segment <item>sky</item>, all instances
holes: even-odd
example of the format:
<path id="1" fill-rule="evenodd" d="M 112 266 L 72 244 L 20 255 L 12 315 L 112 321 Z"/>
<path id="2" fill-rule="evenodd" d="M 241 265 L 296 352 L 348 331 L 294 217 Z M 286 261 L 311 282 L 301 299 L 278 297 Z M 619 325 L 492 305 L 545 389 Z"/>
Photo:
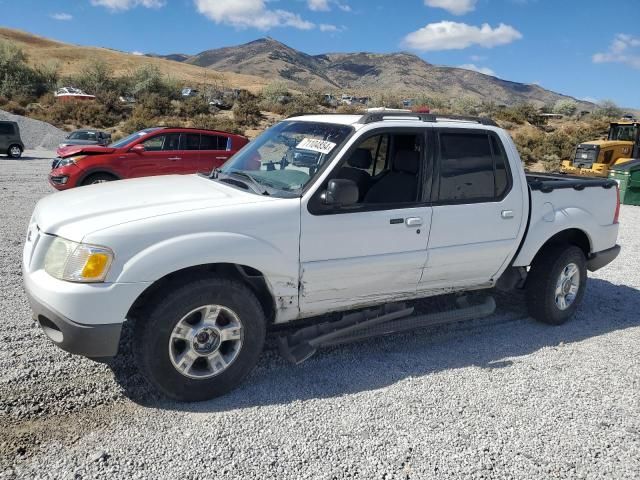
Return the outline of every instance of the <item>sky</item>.
<path id="1" fill-rule="evenodd" d="M 385 53 L 400 51 L 415 53 L 429 63 L 474 69 L 506 80 L 537 84 L 548 89 L 591 101 L 610 99 L 622 106 L 640 109 L 640 0 L 467 0 L 18 0 L 0 0 L 3 26 L 25 30 L 43 36 L 75 44 L 107 47 L 129 52 L 194 54 L 204 50 L 241 44 L 267 35 L 308 54 L 362 51 Z"/>

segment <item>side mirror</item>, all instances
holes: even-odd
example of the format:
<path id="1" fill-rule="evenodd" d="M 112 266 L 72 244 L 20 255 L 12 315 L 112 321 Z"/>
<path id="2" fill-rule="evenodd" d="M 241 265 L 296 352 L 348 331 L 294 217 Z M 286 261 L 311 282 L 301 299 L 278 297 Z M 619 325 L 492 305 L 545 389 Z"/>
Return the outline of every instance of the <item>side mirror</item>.
<path id="1" fill-rule="evenodd" d="M 356 204 L 358 202 L 359 194 L 359 190 L 356 184 L 352 180 L 344 179 L 334 179 L 329 181 L 327 189 L 321 194 L 321 202 L 326 205 L 345 206 Z"/>
<path id="2" fill-rule="evenodd" d="M 145 146 L 141 143 L 139 143 L 130 148 L 130 152 L 136 153 L 139 154 L 145 152 Z"/>

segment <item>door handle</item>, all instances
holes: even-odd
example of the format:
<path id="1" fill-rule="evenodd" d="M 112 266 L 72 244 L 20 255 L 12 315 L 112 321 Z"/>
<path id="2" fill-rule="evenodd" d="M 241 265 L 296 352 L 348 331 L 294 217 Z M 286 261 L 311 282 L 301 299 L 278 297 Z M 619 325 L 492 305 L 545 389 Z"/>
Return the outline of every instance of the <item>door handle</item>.
<path id="1" fill-rule="evenodd" d="M 502 210 L 501 215 L 501 216 L 503 219 L 507 219 L 514 218 L 514 211 L 512 210 Z"/>
<path id="2" fill-rule="evenodd" d="M 416 226 L 420 226 L 424 223 L 423 222 L 422 218 L 418 217 L 409 217 L 407 218 L 406 218 L 405 222 L 408 227 Z"/>
<path id="3" fill-rule="evenodd" d="M 218 160 L 225 160 L 229 158 L 225 156 L 224 156 L 219 156 L 215 158 Z"/>
<path id="4" fill-rule="evenodd" d="M 181 157 L 169 157 L 168 160 L 172 161 L 181 160 Z"/>

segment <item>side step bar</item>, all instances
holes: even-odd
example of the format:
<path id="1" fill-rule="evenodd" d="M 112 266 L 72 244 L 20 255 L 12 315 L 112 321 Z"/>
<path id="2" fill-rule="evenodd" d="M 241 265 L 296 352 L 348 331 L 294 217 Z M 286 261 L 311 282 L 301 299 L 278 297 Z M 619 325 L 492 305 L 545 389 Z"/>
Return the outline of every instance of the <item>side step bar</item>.
<path id="1" fill-rule="evenodd" d="M 457 300 L 459 308 L 435 313 L 412 316 L 414 309 L 403 304 L 389 304 L 382 307 L 344 315 L 340 320 L 333 322 L 328 322 L 301 328 L 293 333 L 280 336 L 277 340 L 281 355 L 291 363 L 298 364 L 309 358 L 321 347 L 337 345 L 357 341 L 368 338 L 420 328 L 481 318 L 493 314 L 496 307 L 495 300 L 489 296 L 482 303 L 475 305 L 469 304 L 467 297 L 462 297 Z"/>

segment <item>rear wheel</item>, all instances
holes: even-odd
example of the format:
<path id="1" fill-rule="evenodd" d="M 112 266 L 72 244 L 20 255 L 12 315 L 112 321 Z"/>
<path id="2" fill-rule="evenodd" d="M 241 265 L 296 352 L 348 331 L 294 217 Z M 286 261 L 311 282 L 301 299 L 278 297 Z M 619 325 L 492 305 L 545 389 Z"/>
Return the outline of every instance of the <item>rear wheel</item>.
<path id="1" fill-rule="evenodd" d="M 133 349 L 139 369 L 152 385 L 164 394 L 174 399 L 184 401 L 197 401 L 206 400 L 226 393 L 237 386 L 254 367 L 263 348 L 266 328 L 265 317 L 259 302 L 251 290 L 240 282 L 221 278 L 207 278 L 184 284 L 167 292 L 139 318 L 135 324 Z"/>
<path id="2" fill-rule="evenodd" d="M 562 246 L 551 246 L 547 248 L 536 257 L 528 276 L 526 286 L 527 306 L 530 315 L 537 320 L 548 324 L 557 325 L 565 323 L 575 312 L 583 297 L 587 279 L 587 272 L 585 255 L 581 249 L 572 245 L 564 245 Z"/>
<path id="3" fill-rule="evenodd" d="M 20 158 L 22 154 L 23 150 L 20 146 L 21 145 L 14 144 L 9 147 L 7 151 L 7 155 L 12 158 Z"/>
<path id="4" fill-rule="evenodd" d="M 93 184 L 103 183 L 118 180 L 115 176 L 105 173 L 96 173 L 89 176 L 82 181 L 81 185 L 83 186 Z"/>

